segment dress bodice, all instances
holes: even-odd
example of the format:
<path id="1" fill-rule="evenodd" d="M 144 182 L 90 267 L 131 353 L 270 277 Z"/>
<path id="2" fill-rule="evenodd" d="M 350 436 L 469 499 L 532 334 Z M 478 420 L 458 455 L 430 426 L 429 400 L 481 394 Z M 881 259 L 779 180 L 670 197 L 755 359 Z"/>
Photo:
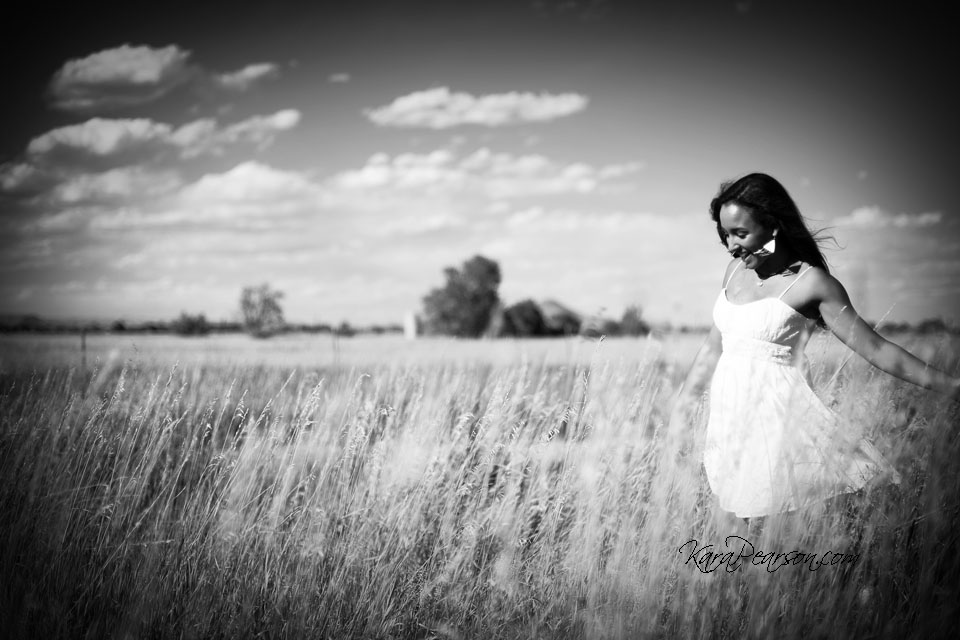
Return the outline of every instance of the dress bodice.
<path id="1" fill-rule="evenodd" d="M 724 354 L 737 354 L 789 364 L 797 360 L 804 347 L 809 334 L 810 321 L 779 298 L 765 298 L 747 303 L 737 304 L 728 301 L 725 287 L 720 293 L 713 309 L 713 320 L 721 333 Z"/>

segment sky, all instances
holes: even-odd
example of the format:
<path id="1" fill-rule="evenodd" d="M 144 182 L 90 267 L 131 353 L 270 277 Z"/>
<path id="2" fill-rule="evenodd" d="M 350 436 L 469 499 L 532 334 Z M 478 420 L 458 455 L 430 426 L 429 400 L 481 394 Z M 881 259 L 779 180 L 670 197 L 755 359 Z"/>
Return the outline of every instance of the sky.
<path id="1" fill-rule="evenodd" d="M 129 2 L 31 3 L 3 23 L 0 149 L 0 314 L 35 314 L 50 318 L 136 321 L 173 319 L 183 311 L 216 320 L 238 319 L 241 288 L 266 282 L 281 292 L 287 320 L 308 323 L 394 324 L 422 308 L 422 297 L 443 283 L 443 270 L 481 254 L 499 263 L 503 303 L 553 299 L 587 315 L 616 316 L 636 304 L 650 322 L 708 326 L 727 260 L 706 208 L 722 182 L 758 170 L 783 182 L 812 226 L 834 236 L 824 255 L 865 319 L 914 322 L 933 317 L 960 324 L 960 194 L 955 175 L 960 130 L 952 24 L 936 3 L 557 0 L 286 2 Z"/>

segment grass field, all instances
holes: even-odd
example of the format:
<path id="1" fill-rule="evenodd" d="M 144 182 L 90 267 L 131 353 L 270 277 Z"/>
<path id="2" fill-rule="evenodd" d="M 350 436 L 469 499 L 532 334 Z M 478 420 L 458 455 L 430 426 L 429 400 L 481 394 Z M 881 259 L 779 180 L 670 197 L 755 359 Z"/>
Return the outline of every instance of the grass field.
<path id="1" fill-rule="evenodd" d="M 815 386 L 824 400 L 862 429 L 903 475 L 903 483 L 771 520 L 758 532 L 717 510 L 699 464 L 704 422 L 675 432 L 665 426 L 673 395 L 704 336 L 627 340 L 466 341 L 293 335 L 259 342 L 239 335 L 203 339 L 90 335 L 83 355 L 78 336 L 1 338 L 0 353 L 0 636 L 6 638 L 421 638 L 952 637 L 960 620 L 960 454 L 956 409 L 937 396 L 876 372 L 855 356 L 847 362 L 831 337 L 817 337 L 808 349 Z M 897 340 L 949 371 L 957 371 L 960 343 L 947 337 L 906 338 Z M 769 556 L 764 564 L 736 559 L 748 543 Z"/>

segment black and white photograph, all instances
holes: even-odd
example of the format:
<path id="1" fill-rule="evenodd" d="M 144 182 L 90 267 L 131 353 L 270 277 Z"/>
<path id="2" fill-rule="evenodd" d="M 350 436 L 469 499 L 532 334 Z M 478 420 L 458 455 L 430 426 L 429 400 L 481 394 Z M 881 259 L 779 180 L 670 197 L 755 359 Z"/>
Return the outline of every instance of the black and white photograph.
<path id="1" fill-rule="evenodd" d="M 0 638 L 327 639 L 953 638 L 960 623 L 960 104 L 956 19 L 945 4 L 763 0 L 359 0 L 341 3 L 274 0 L 58 3 L 41 0 L 10 5 L 2 22 L 0 126 Z"/>

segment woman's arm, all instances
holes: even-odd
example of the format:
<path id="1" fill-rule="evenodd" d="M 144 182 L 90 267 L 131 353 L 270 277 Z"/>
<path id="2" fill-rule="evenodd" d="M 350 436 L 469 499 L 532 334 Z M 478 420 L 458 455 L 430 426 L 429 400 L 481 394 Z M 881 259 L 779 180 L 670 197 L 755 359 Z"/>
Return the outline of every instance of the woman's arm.
<path id="1" fill-rule="evenodd" d="M 919 386 L 956 397 L 960 390 L 960 379 L 938 370 L 876 333 L 855 311 L 847 293 L 839 281 L 818 268 L 811 272 L 811 284 L 814 288 L 815 298 L 819 300 L 819 310 L 828 328 L 846 345 L 873 365 L 889 374 Z"/>
<path id="2" fill-rule="evenodd" d="M 699 350 L 684 381 L 678 390 L 672 410 L 670 419 L 671 427 L 676 426 L 681 422 L 684 426 L 691 424 L 690 414 L 705 391 L 708 383 L 711 379 L 722 351 L 721 335 L 717 327 L 713 325 L 708 337 Z"/>
<path id="3" fill-rule="evenodd" d="M 698 351 L 687 375 L 678 392 L 678 398 L 697 399 L 703 394 L 711 378 L 722 351 L 722 345 L 720 332 L 714 324 L 706 340 Z"/>

